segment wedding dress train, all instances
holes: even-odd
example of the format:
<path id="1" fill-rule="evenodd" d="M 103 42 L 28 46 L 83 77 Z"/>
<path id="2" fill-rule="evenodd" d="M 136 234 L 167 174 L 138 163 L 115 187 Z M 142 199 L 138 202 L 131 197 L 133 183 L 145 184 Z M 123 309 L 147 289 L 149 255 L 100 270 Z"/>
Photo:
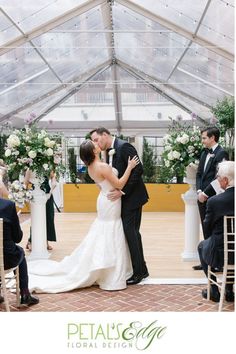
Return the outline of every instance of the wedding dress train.
<path id="1" fill-rule="evenodd" d="M 105 180 L 99 183 L 101 190 L 97 200 L 97 217 L 91 226 L 89 232 L 78 247 L 70 255 L 66 257 L 60 262 L 49 260 L 36 260 L 28 262 L 29 282 L 30 291 L 52 293 L 64 292 L 75 289 L 92 286 L 94 284 L 98 284 L 101 289 L 106 290 L 120 290 L 126 288 L 126 281 L 132 274 L 132 267 L 128 247 L 126 242 L 121 219 L 121 199 L 112 202 L 107 199 L 107 193 L 113 188 L 108 181 Z"/>

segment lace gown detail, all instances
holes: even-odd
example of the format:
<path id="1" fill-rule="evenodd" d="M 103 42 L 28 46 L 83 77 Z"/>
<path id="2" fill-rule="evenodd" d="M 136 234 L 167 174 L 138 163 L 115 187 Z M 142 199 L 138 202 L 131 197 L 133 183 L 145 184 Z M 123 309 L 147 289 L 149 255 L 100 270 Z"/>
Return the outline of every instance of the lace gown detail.
<path id="1" fill-rule="evenodd" d="M 132 269 L 128 247 L 125 238 L 121 218 L 121 199 L 112 202 L 107 199 L 107 194 L 112 188 L 109 182 L 105 180 L 99 183 L 101 190 L 97 200 L 97 217 L 92 224 L 88 233 L 79 246 L 70 255 L 66 257 L 60 262 L 49 260 L 36 260 L 28 263 L 29 279 L 29 287 L 31 291 L 51 293 L 64 292 L 75 289 L 92 286 L 94 284 L 98 284 L 101 289 L 108 290 L 120 290 L 126 288 L 126 281 L 132 274 Z"/>

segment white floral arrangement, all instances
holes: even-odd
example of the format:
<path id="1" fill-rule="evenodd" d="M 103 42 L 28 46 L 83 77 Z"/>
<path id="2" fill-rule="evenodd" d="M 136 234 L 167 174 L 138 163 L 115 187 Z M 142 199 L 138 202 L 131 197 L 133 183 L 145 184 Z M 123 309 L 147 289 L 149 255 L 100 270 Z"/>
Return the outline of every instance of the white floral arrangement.
<path id="1" fill-rule="evenodd" d="M 184 177 L 186 174 L 186 167 L 192 164 L 191 166 L 197 166 L 199 161 L 200 154 L 203 147 L 201 141 L 200 128 L 194 125 L 190 126 L 182 125 L 175 122 L 169 129 L 168 134 L 163 138 L 164 146 L 162 157 L 162 162 L 166 171 L 166 175 L 168 175 L 169 179 L 178 176 Z"/>
<path id="2" fill-rule="evenodd" d="M 9 174 L 15 176 L 11 179 L 16 179 L 28 169 L 36 173 L 37 177 L 49 176 L 51 169 L 58 173 L 63 172 L 62 157 L 62 150 L 60 142 L 60 136 L 56 135 L 52 136 L 44 130 L 38 130 L 33 124 L 31 127 L 26 125 L 23 129 L 14 130 L 7 140 L 5 148 L 5 162 L 7 165 Z"/>
<path id="3" fill-rule="evenodd" d="M 16 180 L 13 182 L 8 184 L 8 189 L 9 193 L 8 198 L 9 199 L 15 203 L 19 208 L 23 208 L 25 204 L 26 203 L 32 201 L 33 198 L 32 189 L 27 189 L 27 187 L 22 183 L 18 180 Z"/>

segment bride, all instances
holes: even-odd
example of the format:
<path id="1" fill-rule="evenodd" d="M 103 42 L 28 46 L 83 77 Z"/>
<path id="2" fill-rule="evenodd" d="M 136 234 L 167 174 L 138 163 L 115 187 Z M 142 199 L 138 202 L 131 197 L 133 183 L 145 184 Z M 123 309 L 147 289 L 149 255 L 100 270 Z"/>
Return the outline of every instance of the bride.
<path id="1" fill-rule="evenodd" d="M 29 280 L 29 287 L 31 291 L 40 292 L 53 293 L 64 292 L 78 288 L 88 287 L 97 284 L 102 290 L 120 290 L 126 288 L 126 281 L 132 274 L 132 268 L 129 251 L 125 239 L 121 218 L 121 199 L 114 201 L 107 200 L 107 193 L 115 188 L 122 189 L 128 180 L 132 170 L 139 162 L 138 157 L 129 158 L 127 168 L 123 176 L 119 180 L 117 177 L 117 171 L 113 168 L 100 160 L 99 156 L 101 151 L 99 147 L 95 143 L 90 140 L 85 140 L 80 147 L 80 158 L 88 168 L 89 175 L 96 183 L 100 189 L 100 193 L 97 200 L 97 216 L 95 220 L 92 224 L 88 233 L 79 246 L 70 255 L 66 257 L 60 262 L 49 260 L 37 260 L 28 262 Z"/>

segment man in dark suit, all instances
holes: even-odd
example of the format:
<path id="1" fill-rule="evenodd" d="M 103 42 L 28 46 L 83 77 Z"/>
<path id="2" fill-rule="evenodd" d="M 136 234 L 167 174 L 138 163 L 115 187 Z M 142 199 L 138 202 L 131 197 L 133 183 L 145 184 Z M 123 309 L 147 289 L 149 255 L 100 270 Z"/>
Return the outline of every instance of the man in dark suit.
<path id="1" fill-rule="evenodd" d="M 28 276 L 27 265 L 23 248 L 17 245 L 22 239 L 23 234 L 20 226 L 14 202 L 0 198 L 0 216 L 3 220 L 3 240 L 4 262 L 4 269 L 6 270 L 15 267 L 19 264 L 19 276 L 21 299 L 21 305 L 28 306 L 37 304 L 40 300 L 38 298 L 31 295 L 28 288 Z M 0 296 L 0 302 L 3 302 L 3 298 L 4 297 Z"/>
<path id="2" fill-rule="evenodd" d="M 207 271 L 208 265 L 219 268 L 223 266 L 224 258 L 223 252 L 224 238 L 223 219 L 225 215 L 230 216 L 234 215 L 234 171 L 235 163 L 232 161 L 225 161 L 220 163 L 217 177 L 221 187 L 225 192 L 211 197 L 207 202 L 206 217 L 205 215 L 204 226 L 207 238 L 199 243 L 198 250 L 202 267 L 207 277 Z M 215 302 L 219 302 L 220 294 L 217 286 L 213 284 L 211 287 L 210 299 Z M 234 301 L 233 284 L 226 284 L 226 301 Z M 207 289 L 202 290 L 202 297 L 207 298 Z M 216 280 L 214 276 L 211 277 Z M 233 260 L 230 261 L 234 264 Z"/>
<path id="3" fill-rule="evenodd" d="M 218 143 L 220 135 L 220 130 L 216 127 L 206 127 L 201 130 L 201 139 L 205 149 L 202 151 L 196 176 L 196 186 L 198 197 L 198 205 L 204 239 L 207 238 L 204 226 L 204 222 L 206 211 L 206 203 L 209 198 L 216 194 L 214 189 L 211 184 L 212 181 L 215 180 L 217 169 L 218 163 L 224 160 L 228 160 L 228 154 Z M 193 270 L 200 270 L 202 269 L 200 265 L 193 266 Z"/>
<path id="4" fill-rule="evenodd" d="M 140 162 L 133 170 L 129 179 L 122 191 L 118 190 L 111 191 L 107 197 L 111 200 L 115 200 L 118 198 L 122 197 L 122 206 L 121 215 L 124 231 L 130 252 L 133 270 L 133 274 L 131 278 L 126 281 L 128 285 L 139 283 L 143 278 L 150 276 L 144 259 L 140 228 L 142 212 L 142 207 L 148 200 L 148 194 L 142 179 L 143 168 Z M 107 162 L 118 170 L 118 178 L 121 177 L 126 169 L 129 157 L 133 158 L 137 153 L 136 149 L 129 143 L 118 138 L 113 137 L 106 128 L 99 128 L 90 132 L 91 139 L 98 144 L 102 151 L 107 151 Z"/>

